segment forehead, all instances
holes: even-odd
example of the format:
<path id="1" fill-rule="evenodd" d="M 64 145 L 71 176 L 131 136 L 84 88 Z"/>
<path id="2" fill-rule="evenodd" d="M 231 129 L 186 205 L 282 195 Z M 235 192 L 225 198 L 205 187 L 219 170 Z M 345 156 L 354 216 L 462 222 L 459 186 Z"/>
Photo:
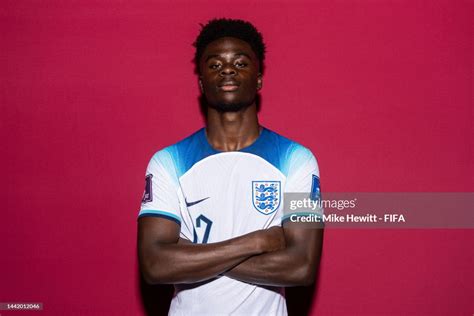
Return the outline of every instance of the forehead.
<path id="1" fill-rule="evenodd" d="M 212 57 L 213 55 L 226 57 L 224 56 L 228 55 L 245 54 L 251 58 L 256 60 L 256 55 L 250 45 L 246 42 L 237 38 L 231 37 L 222 37 L 208 44 L 204 50 L 202 55 L 202 59 L 205 60 L 209 57 Z"/>

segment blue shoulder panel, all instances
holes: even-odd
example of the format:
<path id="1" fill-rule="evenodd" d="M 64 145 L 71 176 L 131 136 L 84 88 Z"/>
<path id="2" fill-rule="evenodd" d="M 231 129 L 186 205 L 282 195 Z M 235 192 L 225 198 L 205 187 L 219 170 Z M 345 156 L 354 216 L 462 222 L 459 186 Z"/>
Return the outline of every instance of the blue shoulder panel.
<path id="1" fill-rule="evenodd" d="M 168 151 L 172 158 L 176 171 L 178 178 L 188 171 L 194 164 L 203 159 L 218 152 L 213 149 L 207 142 L 204 127 L 196 132 L 184 139 L 175 144 L 164 149 L 164 150 Z"/>
<path id="2" fill-rule="evenodd" d="M 209 156 L 221 153 L 213 148 L 207 140 L 205 133 L 205 128 L 201 129 L 179 142 L 164 149 L 156 154 L 162 157 L 160 161 L 167 160 L 166 164 L 173 164 L 167 167 L 175 169 L 177 178 L 179 178 L 191 168 L 197 162 Z M 295 158 L 294 155 L 305 154 L 308 150 L 304 147 L 268 129 L 263 128 L 262 133 L 253 144 L 238 151 L 256 155 L 264 159 L 281 171 L 284 175 L 288 175 L 290 160 Z M 163 159 L 166 155 L 167 159 Z"/>
<path id="3" fill-rule="evenodd" d="M 264 128 L 259 138 L 251 145 L 241 150 L 243 152 L 251 153 L 256 155 L 264 159 L 281 171 L 283 172 L 282 168 L 285 159 L 284 154 L 289 146 L 291 146 L 291 141 L 279 135 L 274 132 Z"/>
<path id="4" fill-rule="evenodd" d="M 251 145 L 241 150 L 242 152 L 246 152 L 254 154 L 266 160 L 282 172 L 287 177 L 291 160 L 294 159 L 295 155 L 308 151 L 306 148 L 299 144 L 268 129 L 264 128 L 259 138 Z"/>

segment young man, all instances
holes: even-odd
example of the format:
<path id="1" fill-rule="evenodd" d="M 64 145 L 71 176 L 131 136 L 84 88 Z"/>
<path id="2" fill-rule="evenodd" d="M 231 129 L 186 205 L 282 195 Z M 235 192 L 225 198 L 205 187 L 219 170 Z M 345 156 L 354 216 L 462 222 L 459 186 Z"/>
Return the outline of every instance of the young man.
<path id="1" fill-rule="evenodd" d="M 158 151 L 152 158 L 146 171 L 146 186 L 138 221 L 138 247 L 141 272 L 149 284 L 166 283 L 175 285 L 175 294 L 170 307 L 170 315 L 287 315 L 284 286 L 310 285 L 314 280 L 322 246 L 322 229 L 309 229 L 289 220 L 288 214 L 283 214 L 283 194 L 287 192 L 319 192 L 319 172 L 316 160 L 308 149 L 259 125 L 257 115 L 256 95 L 262 86 L 262 74 L 265 48 L 261 35 L 250 23 L 239 20 L 216 19 L 204 26 L 195 43 L 196 49 L 195 58 L 200 88 L 206 103 L 206 126 L 178 143 Z"/>

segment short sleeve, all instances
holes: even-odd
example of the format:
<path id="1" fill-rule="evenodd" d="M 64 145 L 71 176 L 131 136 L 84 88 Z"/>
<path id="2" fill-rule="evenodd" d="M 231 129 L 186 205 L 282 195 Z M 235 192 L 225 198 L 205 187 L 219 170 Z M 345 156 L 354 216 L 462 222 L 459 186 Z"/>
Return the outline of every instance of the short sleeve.
<path id="1" fill-rule="evenodd" d="M 310 150 L 300 145 L 298 145 L 292 152 L 289 161 L 289 165 L 286 185 L 285 188 L 285 192 L 298 193 L 309 193 L 316 189 L 314 186 L 314 178 L 319 179 L 319 168 L 316 159 Z"/>
<path id="2" fill-rule="evenodd" d="M 288 171 L 284 194 L 285 206 L 284 215 L 282 221 L 288 220 L 292 214 L 306 215 L 310 213 L 320 216 L 323 211 L 321 207 L 321 203 L 320 174 L 317 160 L 310 150 L 300 145 L 296 145 L 290 152 L 288 159 Z M 293 207 L 299 205 L 299 200 L 304 207 Z"/>
<path id="3" fill-rule="evenodd" d="M 160 151 L 152 157 L 147 167 L 145 178 L 145 187 L 140 210 L 138 217 L 152 216 L 165 218 L 174 221 L 179 224 L 181 224 L 180 207 L 178 193 L 178 182 L 175 175 L 175 167 L 171 156 L 165 151 Z"/>

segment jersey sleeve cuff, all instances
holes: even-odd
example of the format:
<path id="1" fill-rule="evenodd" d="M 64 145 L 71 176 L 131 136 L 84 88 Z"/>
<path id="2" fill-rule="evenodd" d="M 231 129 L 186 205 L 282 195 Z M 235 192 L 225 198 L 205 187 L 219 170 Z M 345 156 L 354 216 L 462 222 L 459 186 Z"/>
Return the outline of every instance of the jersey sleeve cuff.
<path id="1" fill-rule="evenodd" d="M 175 222 L 179 225 L 181 225 L 181 218 L 177 215 L 169 212 L 158 210 L 141 210 L 138 216 L 138 218 L 147 217 L 158 217 L 163 218 L 174 221 Z"/>

